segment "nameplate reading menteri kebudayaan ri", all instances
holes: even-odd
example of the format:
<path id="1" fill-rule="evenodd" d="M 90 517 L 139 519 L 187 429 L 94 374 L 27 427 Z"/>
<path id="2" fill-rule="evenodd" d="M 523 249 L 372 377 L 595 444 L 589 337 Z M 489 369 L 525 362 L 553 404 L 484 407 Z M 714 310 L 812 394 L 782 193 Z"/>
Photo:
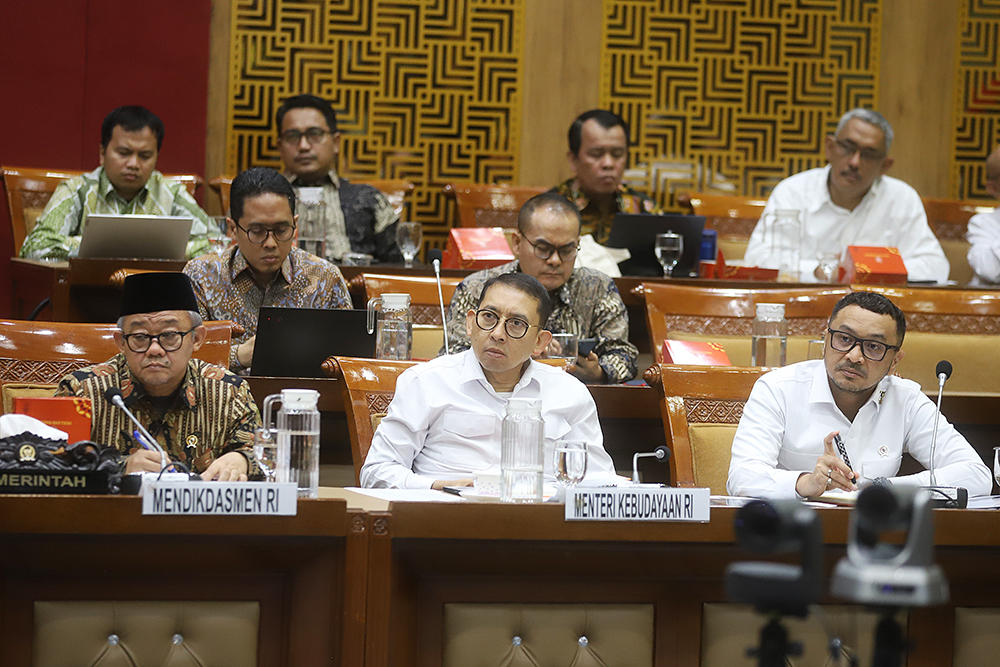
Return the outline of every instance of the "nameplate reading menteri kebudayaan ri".
<path id="1" fill-rule="evenodd" d="M 293 483 L 231 482 L 163 481 L 146 482 L 143 492 L 143 515 L 274 515 L 291 516 L 297 513 L 297 486 Z"/>
<path id="2" fill-rule="evenodd" d="M 709 522 L 710 488 L 680 488 L 628 486 L 619 487 L 579 488 L 568 490 L 565 507 L 565 520 L 602 521 L 670 521 Z"/>

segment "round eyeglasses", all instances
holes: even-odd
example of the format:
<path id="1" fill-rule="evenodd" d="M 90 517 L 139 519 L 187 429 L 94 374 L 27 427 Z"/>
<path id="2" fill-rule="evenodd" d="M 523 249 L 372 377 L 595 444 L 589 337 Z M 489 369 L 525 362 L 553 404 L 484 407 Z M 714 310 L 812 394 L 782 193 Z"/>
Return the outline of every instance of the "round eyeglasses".
<path id="1" fill-rule="evenodd" d="M 557 247 L 543 240 L 533 242 L 527 239 L 523 239 L 532 246 L 534 255 L 538 258 L 544 260 L 548 260 L 554 253 L 558 252 L 560 259 L 566 261 L 575 258 L 579 250 L 579 242 L 572 243 Z"/>
<path id="2" fill-rule="evenodd" d="M 509 337 L 513 339 L 519 339 L 524 337 L 529 329 L 538 325 L 531 325 L 519 318 L 503 318 L 492 310 L 485 309 L 476 310 L 476 322 L 479 328 L 485 331 L 493 331 L 502 319 L 504 323 L 504 330 Z"/>
<path id="3" fill-rule="evenodd" d="M 848 333 L 838 330 L 828 329 L 830 336 L 830 345 L 833 350 L 846 354 L 853 350 L 855 346 L 861 345 L 862 355 L 868 360 L 877 362 L 883 360 L 889 349 L 898 350 L 900 346 L 890 345 L 876 340 L 866 339 L 860 339 Z"/>
<path id="4" fill-rule="evenodd" d="M 250 242 L 257 244 L 263 244 L 266 240 L 269 234 L 274 236 L 276 242 L 284 242 L 288 241 L 293 237 L 296 227 L 285 223 L 279 224 L 272 228 L 268 228 L 261 225 L 253 225 L 248 228 L 243 228 L 238 222 L 234 225 L 246 234 Z"/>
<path id="5" fill-rule="evenodd" d="M 156 335 L 152 335 L 144 333 L 126 334 L 122 336 L 130 350 L 136 353 L 140 353 L 148 351 L 153 341 L 156 341 L 163 350 L 167 352 L 177 351 L 182 345 L 184 337 L 194 331 L 194 328 L 183 332 L 177 331 L 167 331 Z"/>
<path id="6" fill-rule="evenodd" d="M 842 156 L 847 157 L 852 157 L 855 153 L 859 153 L 861 160 L 871 163 L 877 162 L 886 156 L 886 152 L 871 148 L 862 148 L 852 141 L 834 137 L 835 142 Z"/>

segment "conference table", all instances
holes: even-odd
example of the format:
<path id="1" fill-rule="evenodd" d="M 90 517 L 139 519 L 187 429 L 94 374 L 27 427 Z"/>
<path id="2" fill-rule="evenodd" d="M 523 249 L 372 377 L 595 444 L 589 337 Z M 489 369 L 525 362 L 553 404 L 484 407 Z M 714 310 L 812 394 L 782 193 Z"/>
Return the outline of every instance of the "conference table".
<path id="1" fill-rule="evenodd" d="M 731 561 L 762 558 L 744 553 L 734 544 L 733 507 L 712 507 L 709 523 L 625 522 L 567 522 L 560 504 L 506 506 L 495 502 L 388 502 L 341 489 L 322 489 L 325 499 L 300 501 L 296 517 L 141 516 L 138 498 L 69 496 L 0 496 L 0 667 L 31 664 L 33 603 L 50 600 L 251 600 L 260 603 L 259 665 L 441 665 L 447 634 L 447 612 L 451 603 L 649 605 L 653 607 L 653 665 L 701 666 L 707 609 L 724 601 L 724 570 Z M 936 510 L 936 559 L 948 579 L 952 599 L 940 607 L 910 610 L 906 628 L 918 646 L 907 662 L 909 667 L 949 665 L 955 649 L 956 608 L 989 608 L 1000 598 L 1000 538 L 995 510 Z M 821 510 L 826 575 L 845 552 L 850 511 L 836 508 Z M 827 595 L 823 603 L 845 603 Z"/>

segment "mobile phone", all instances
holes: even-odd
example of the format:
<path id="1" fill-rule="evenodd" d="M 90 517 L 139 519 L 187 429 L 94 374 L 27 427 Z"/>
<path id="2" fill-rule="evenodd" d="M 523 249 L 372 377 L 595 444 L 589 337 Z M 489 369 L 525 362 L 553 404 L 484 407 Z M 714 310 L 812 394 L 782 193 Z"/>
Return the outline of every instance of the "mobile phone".
<path id="1" fill-rule="evenodd" d="M 578 355 L 582 357 L 587 357 L 595 348 L 597 341 L 593 338 L 578 339 Z"/>

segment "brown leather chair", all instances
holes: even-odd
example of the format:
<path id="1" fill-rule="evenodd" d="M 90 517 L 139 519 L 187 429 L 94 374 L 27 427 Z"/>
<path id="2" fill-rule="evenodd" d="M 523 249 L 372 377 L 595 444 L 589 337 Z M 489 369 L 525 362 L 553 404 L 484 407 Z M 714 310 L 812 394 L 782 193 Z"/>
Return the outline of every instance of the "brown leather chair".
<path id="1" fill-rule="evenodd" d="M 686 199 L 693 214 L 706 216 L 706 229 L 714 229 L 717 233 L 718 248 L 722 250 L 725 259 L 742 259 L 751 234 L 759 219 L 766 203 L 766 199 L 760 198 L 700 192 L 687 195 Z"/>
<path id="2" fill-rule="evenodd" d="M 107 360 L 119 352 L 112 336 L 117 327 L 111 324 L 94 324 L 0 320 L 0 393 L 3 399 L 4 413 L 10 409 L 10 402 L 15 395 L 51 395 L 58 381 L 65 375 L 80 368 Z M 205 343 L 193 356 L 228 369 L 232 324 L 228 321 L 204 323 L 208 331 Z"/>
<path id="3" fill-rule="evenodd" d="M 386 413 L 395 391 L 396 380 L 400 374 L 418 362 L 390 361 L 344 357 L 332 357 L 323 362 L 323 369 L 327 376 L 339 379 L 342 383 L 343 402 L 347 413 L 355 475 L 355 483 L 360 485 L 360 471 L 370 446 L 375 429 Z"/>
<path id="4" fill-rule="evenodd" d="M 648 368 L 644 375 L 646 382 L 657 389 L 659 395 L 666 442 L 672 453 L 670 460 L 672 485 L 679 487 L 709 487 L 712 494 L 726 495 L 726 484 L 731 456 L 731 445 L 745 403 L 756 380 L 770 369 L 757 368 L 655 365 Z"/>
<path id="5" fill-rule="evenodd" d="M 516 186 L 462 183 L 445 185 L 443 191 L 445 195 L 454 198 L 458 207 L 459 227 L 493 227 L 516 228 L 518 212 L 522 205 L 532 197 L 549 189 L 542 187 Z"/>
<path id="6" fill-rule="evenodd" d="M 891 300 L 906 316 L 908 332 L 945 333 L 991 335 L 1000 334 L 1000 290 L 974 290 L 944 289 L 874 285 L 851 285 L 851 291 L 872 291 L 882 294 Z"/>
<path id="7" fill-rule="evenodd" d="M 757 303 L 785 303 L 790 336 L 819 338 L 824 333 L 833 306 L 850 290 L 845 286 L 825 286 L 790 288 L 714 288 L 662 283 L 645 283 L 643 289 L 646 305 L 647 325 L 655 361 L 662 359 L 662 342 L 669 337 L 685 339 L 696 338 L 722 342 L 734 364 L 742 361 L 748 364 L 750 360 L 736 358 L 724 341 L 728 338 L 743 343 L 749 351 L 749 337 Z M 676 336 L 677 331 L 688 336 Z"/>
<path id="8" fill-rule="evenodd" d="M 31 231 L 59 183 L 68 179 L 87 172 L 76 170 L 53 170 L 3 166 L 2 171 L 13 229 L 14 241 L 14 254 L 18 254 L 26 236 Z M 198 175 L 171 175 L 166 177 L 183 183 L 193 197 L 203 180 Z"/>
<path id="9" fill-rule="evenodd" d="M 408 198 L 415 187 L 412 182 L 400 179 L 384 179 L 382 180 L 358 181 L 356 182 L 371 185 L 385 194 L 392 205 L 397 216 L 401 215 L 408 205 Z M 220 198 L 222 210 L 228 215 L 230 204 L 230 191 L 233 177 L 219 176 L 209 180 L 209 184 L 216 192 Z"/>

